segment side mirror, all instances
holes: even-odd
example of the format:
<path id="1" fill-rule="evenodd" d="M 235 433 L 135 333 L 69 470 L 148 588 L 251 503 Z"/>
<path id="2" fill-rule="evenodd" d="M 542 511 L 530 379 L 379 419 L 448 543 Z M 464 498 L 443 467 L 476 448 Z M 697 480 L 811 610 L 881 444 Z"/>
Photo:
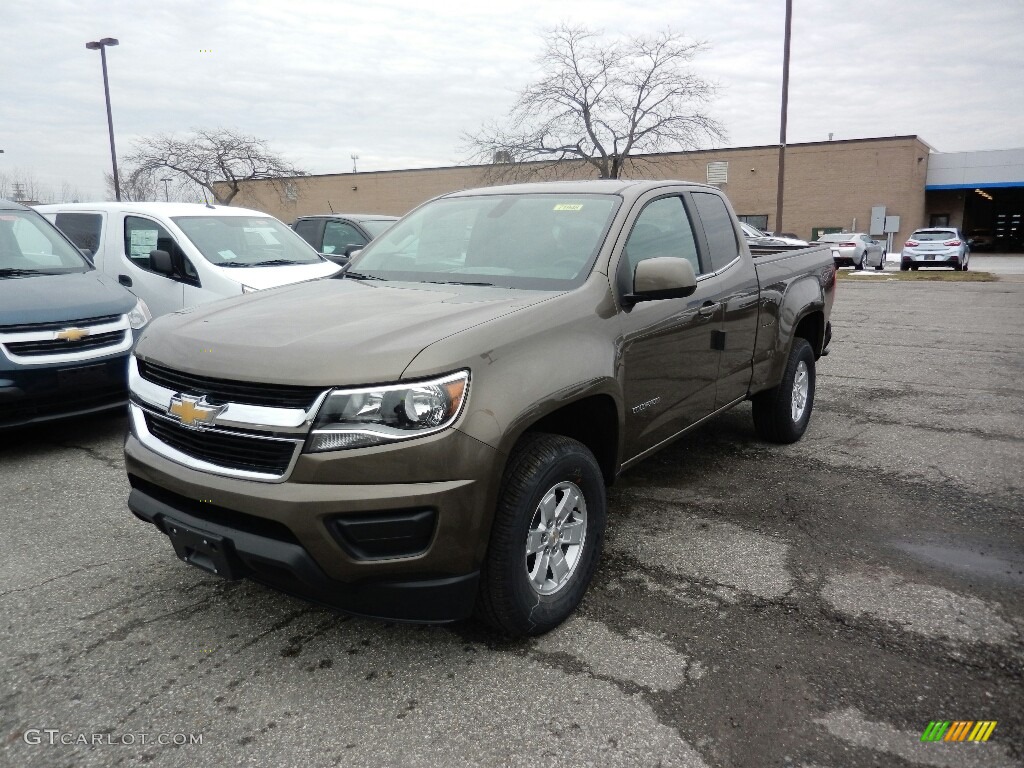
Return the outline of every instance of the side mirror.
<path id="1" fill-rule="evenodd" d="M 173 262 L 171 256 L 167 251 L 159 250 L 154 250 L 150 252 L 149 260 L 150 262 L 150 269 L 154 272 L 167 276 L 172 276 L 174 272 Z"/>
<path id="2" fill-rule="evenodd" d="M 355 244 L 347 246 L 344 250 L 344 256 L 351 257 L 355 255 L 365 247 L 365 244 Z"/>
<path id="3" fill-rule="evenodd" d="M 641 261 L 636 266 L 633 281 L 633 292 L 624 297 L 625 303 L 629 306 L 641 301 L 688 297 L 696 291 L 697 281 L 692 264 L 686 258 L 666 257 L 656 257 Z"/>

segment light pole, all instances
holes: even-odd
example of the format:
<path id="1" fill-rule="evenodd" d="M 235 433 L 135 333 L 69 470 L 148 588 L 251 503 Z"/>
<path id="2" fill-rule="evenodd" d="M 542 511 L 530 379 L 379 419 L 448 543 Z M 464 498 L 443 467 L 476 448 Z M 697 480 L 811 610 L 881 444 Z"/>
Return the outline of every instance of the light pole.
<path id="1" fill-rule="evenodd" d="M 165 189 L 165 202 L 169 202 L 168 182 L 173 179 L 170 177 L 163 177 L 159 180 L 163 182 Z"/>
<path id="2" fill-rule="evenodd" d="M 785 154 L 787 139 L 788 98 L 792 11 L 792 0 L 786 0 L 786 8 L 783 71 L 781 115 L 780 124 L 780 139 L 778 165 L 777 196 L 777 207 L 774 231 L 777 233 L 782 231 L 783 225 Z"/>
<path id="3" fill-rule="evenodd" d="M 115 199 L 120 202 L 121 198 L 117 165 L 109 88 L 105 52 L 105 48 L 109 46 L 118 46 L 119 40 L 112 38 L 103 38 L 99 40 L 86 43 L 86 48 L 90 50 L 100 50 L 102 67 L 109 137 L 112 164 Z"/>

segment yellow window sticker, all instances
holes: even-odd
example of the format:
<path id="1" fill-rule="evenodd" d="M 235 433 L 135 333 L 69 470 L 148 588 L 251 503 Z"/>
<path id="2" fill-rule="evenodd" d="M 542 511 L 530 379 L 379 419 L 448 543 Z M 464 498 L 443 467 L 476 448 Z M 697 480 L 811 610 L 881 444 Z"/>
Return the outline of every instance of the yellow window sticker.
<path id="1" fill-rule="evenodd" d="M 558 211 L 577 211 L 582 210 L 584 204 L 575 204 L 561 203 L 555 205 L 553 210 Z"/>

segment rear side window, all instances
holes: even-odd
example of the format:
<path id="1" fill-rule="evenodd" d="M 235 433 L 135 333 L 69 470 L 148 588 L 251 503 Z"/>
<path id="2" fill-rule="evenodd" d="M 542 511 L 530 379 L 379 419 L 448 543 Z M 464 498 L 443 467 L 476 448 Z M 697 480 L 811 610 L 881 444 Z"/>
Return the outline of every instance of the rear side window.
<path id="1" fill-rule="evenodd" d="M 684 258 L 690 261 L 696 275 L 702 272 L 692 227 L 680 197 L 673 196 L 658 199 L 646 205 L 638 217 L 626 242 L 623 256 L 628 265 L 627 276 L 631 285 L 637 264 L 646 259 L 658 257 Z"/>
<path id="2" fill-rule="evenodd" d="M 98 253 L 102 227 L 102 215 L 97 213 L 56 213 L 55 224 L 77 247 L 90 250 L 94 254 Z"/>
<path id="3" fill-rule="evenodd" d="M 692 197 L 705 233 L 711 261 L 711 271 L 718 271 L 736 259 L 739 253 L 734 226 L 731 217 L 723 199 L 716 194 L 693 192 Z"/>
<path id="4" fill-rule="evenodd" d="M 297 234 L 316 249 L 320 250 L 320 245 L 317 241 L 320 229 L 320 220 L 314 219 L 304 219 L 296 222 L 294 228 Z"/>

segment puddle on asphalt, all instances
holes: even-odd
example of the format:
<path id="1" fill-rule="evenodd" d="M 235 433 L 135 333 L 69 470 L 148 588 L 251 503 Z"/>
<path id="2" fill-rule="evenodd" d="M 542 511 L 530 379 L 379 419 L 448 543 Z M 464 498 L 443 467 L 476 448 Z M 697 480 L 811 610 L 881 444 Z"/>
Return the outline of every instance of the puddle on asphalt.
<path id="1" fill-rule="evenodd" d="M 1006 551 L 988 544 L 976 543 L 966 546 L 954 547 L 941 545 L 904 542 L 894 542 L 894 546 L 921 562 L 959 573 L 986 578 L 1003 583 L 1024 586 L 1024 553 Z"/>

